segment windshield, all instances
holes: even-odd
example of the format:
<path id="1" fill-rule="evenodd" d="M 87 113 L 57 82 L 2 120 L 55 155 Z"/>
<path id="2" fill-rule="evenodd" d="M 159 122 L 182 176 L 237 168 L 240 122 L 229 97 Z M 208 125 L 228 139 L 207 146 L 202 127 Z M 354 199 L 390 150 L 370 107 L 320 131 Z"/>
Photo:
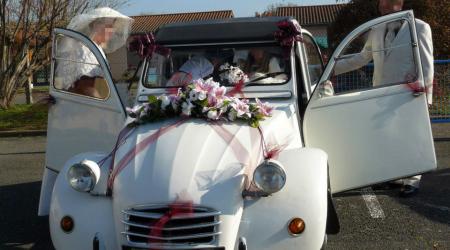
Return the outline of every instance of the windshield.
<path id="1" fill-rule="evenodd" d="M 258 44 L 252 44 L 250 45 L 206 46 L 190 47 L 173 47 L 169 56 L 164 57 L 155 53 L 147 65 L 145 78 L 143 82 L 145 87 L 151 88 L 170 87 L 182 86 L 200 78 L 205 79 L 212 78 L 223 85 L 228 86 L 236 84 L 238 79 L 245 79 L 246 84 L 254 85 L 283 84 L 287 82 L 290 78 L 290 65 L 289 58 L 284 57 L 282 49 L 278 45 Z M 236 77 L 245 74 L 245 78 Z"/>

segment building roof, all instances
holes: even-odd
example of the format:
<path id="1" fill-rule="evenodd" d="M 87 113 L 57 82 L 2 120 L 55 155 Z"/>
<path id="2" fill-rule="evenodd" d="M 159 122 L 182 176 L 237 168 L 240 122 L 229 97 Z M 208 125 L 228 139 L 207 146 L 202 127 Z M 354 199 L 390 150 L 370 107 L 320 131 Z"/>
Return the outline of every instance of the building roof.
<path id="1" fill-rule="evenodd" d="M 264 17 L 262 18 L 254 17 L 252 18 L 235 18 L 212 20 L 204 20 L 170 24 L 165 25 L 158 29 L 155 35 L 157 41 L 162 44 L 186 44 L 239 42 L 268 41 L 275 41 L 274 33 L 279 30 L 277 23 L 288 18 L 284 17 Z"/>
<path id="2" fill-rule="evenodd" d="M 277 16 L 291 16 L 298 20 L 299 24 L 303 26 L 312 25 L 328 24 L 333 23 L 338 13 L 346 4 L 332 4 L 330 5 L 303 6 L 278 7 L 274 15 Z"/>
<path id="3" fill-rule="evenodd" d="M 234 17 L 232 10 L 222 10 L 220 11 L 196 12 L 186 13 L 164 14 L 151 15 L 133 16 L 131 17 L 135 20 L 132 26 L 132 33 L 135 34 L 142 33 L 153 32 L 163 25 L 172 23 L 185 22 L 199 20 L 225 19 Z"/>

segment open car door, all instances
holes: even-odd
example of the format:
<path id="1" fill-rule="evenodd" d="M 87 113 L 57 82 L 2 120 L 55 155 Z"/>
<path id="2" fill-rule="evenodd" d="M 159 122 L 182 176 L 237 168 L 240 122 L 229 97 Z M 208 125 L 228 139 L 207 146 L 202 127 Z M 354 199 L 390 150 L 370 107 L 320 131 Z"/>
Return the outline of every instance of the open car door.
<path id="1" fill-rule="evenodd" d="M 428 110 L 426 96 L 421 90 L 425 89 L 423 72 L 418 43 L 415 20 L 412 11 L 404 11 L 378 18 L 363 24 L 346 37 L 333 54 L 310 100 L 304 115 L 303 128 L 306 146 L 324 149 L 329 154 L 329 173 L 331 189 L 334 193 L 426 172 L 436 168 L 436 160 Z M 396 38 L 389 45 L 385 44 L 385 28 L 392 25 L 397 28 Z"/>
<path id="2" fill-rule="evenodd" d="M 39 211 L 40 215 L 48 214 L 48 208 L 50 201 L 53 184 L 58 173 L 68 159 L 82 152 L 95 151 L 108 152 L 112 150 L 119 131 L 124 124 L 126 114 L 111 76 L 108 64 L 104 55 L 94 43 L 82 34 L 73 31 L 62 29 L 55 29 L 53 35 L 52 58 L 52 73 L 50 89 L 50 94 L 54 99 L 55 103 L 49 107 L 48 120 L 46 156 L 46 166 L 43 179 Z"/>

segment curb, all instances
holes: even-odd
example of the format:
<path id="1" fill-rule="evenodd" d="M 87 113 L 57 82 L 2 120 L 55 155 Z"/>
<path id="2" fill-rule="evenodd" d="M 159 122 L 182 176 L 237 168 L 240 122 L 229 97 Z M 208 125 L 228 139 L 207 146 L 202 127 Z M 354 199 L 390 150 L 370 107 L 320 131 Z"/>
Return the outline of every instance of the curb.
<path id="1" fill-rule="evenodd" d="M 443 142 L 450 141 L 450 137 L 444 138 L 440 137 L 438 138 L 434 138 L 434 141 L 437 142 Z"/>
<path id="2" fill-rule="evenodd" d="M 29 130 L 25 131 L 0 131 L 0 137 L 26 137 L 31 136 L 46 136 L 47 132 L 46 130 Z"/>

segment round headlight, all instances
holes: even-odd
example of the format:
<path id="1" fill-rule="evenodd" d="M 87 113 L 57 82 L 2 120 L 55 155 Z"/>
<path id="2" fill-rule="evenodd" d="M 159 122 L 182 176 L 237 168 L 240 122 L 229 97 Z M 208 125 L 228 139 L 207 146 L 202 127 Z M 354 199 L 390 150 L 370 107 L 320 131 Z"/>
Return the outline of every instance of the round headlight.
<path id="1" fill-rule="evenodd" d="M 253 177 L 253 182 L 257 188 L 266 193 L 271 194 L 280 191 L 286 183 L 286 176 L 285 172 L 281 166 L 277 161 L 273 160 L 266 160 L 255 169 Z"/>
<path id="2" fill-rule="evenodd" d="M 97 183 L 100 175 L 100 169 L 96 162 L 88 160 L 83 161 L 75 164 L 70 167 L 67 174 L 67 179 L 71 187 L 78 191 L 83 192 L 88 192 L 92 190 Z"/>

